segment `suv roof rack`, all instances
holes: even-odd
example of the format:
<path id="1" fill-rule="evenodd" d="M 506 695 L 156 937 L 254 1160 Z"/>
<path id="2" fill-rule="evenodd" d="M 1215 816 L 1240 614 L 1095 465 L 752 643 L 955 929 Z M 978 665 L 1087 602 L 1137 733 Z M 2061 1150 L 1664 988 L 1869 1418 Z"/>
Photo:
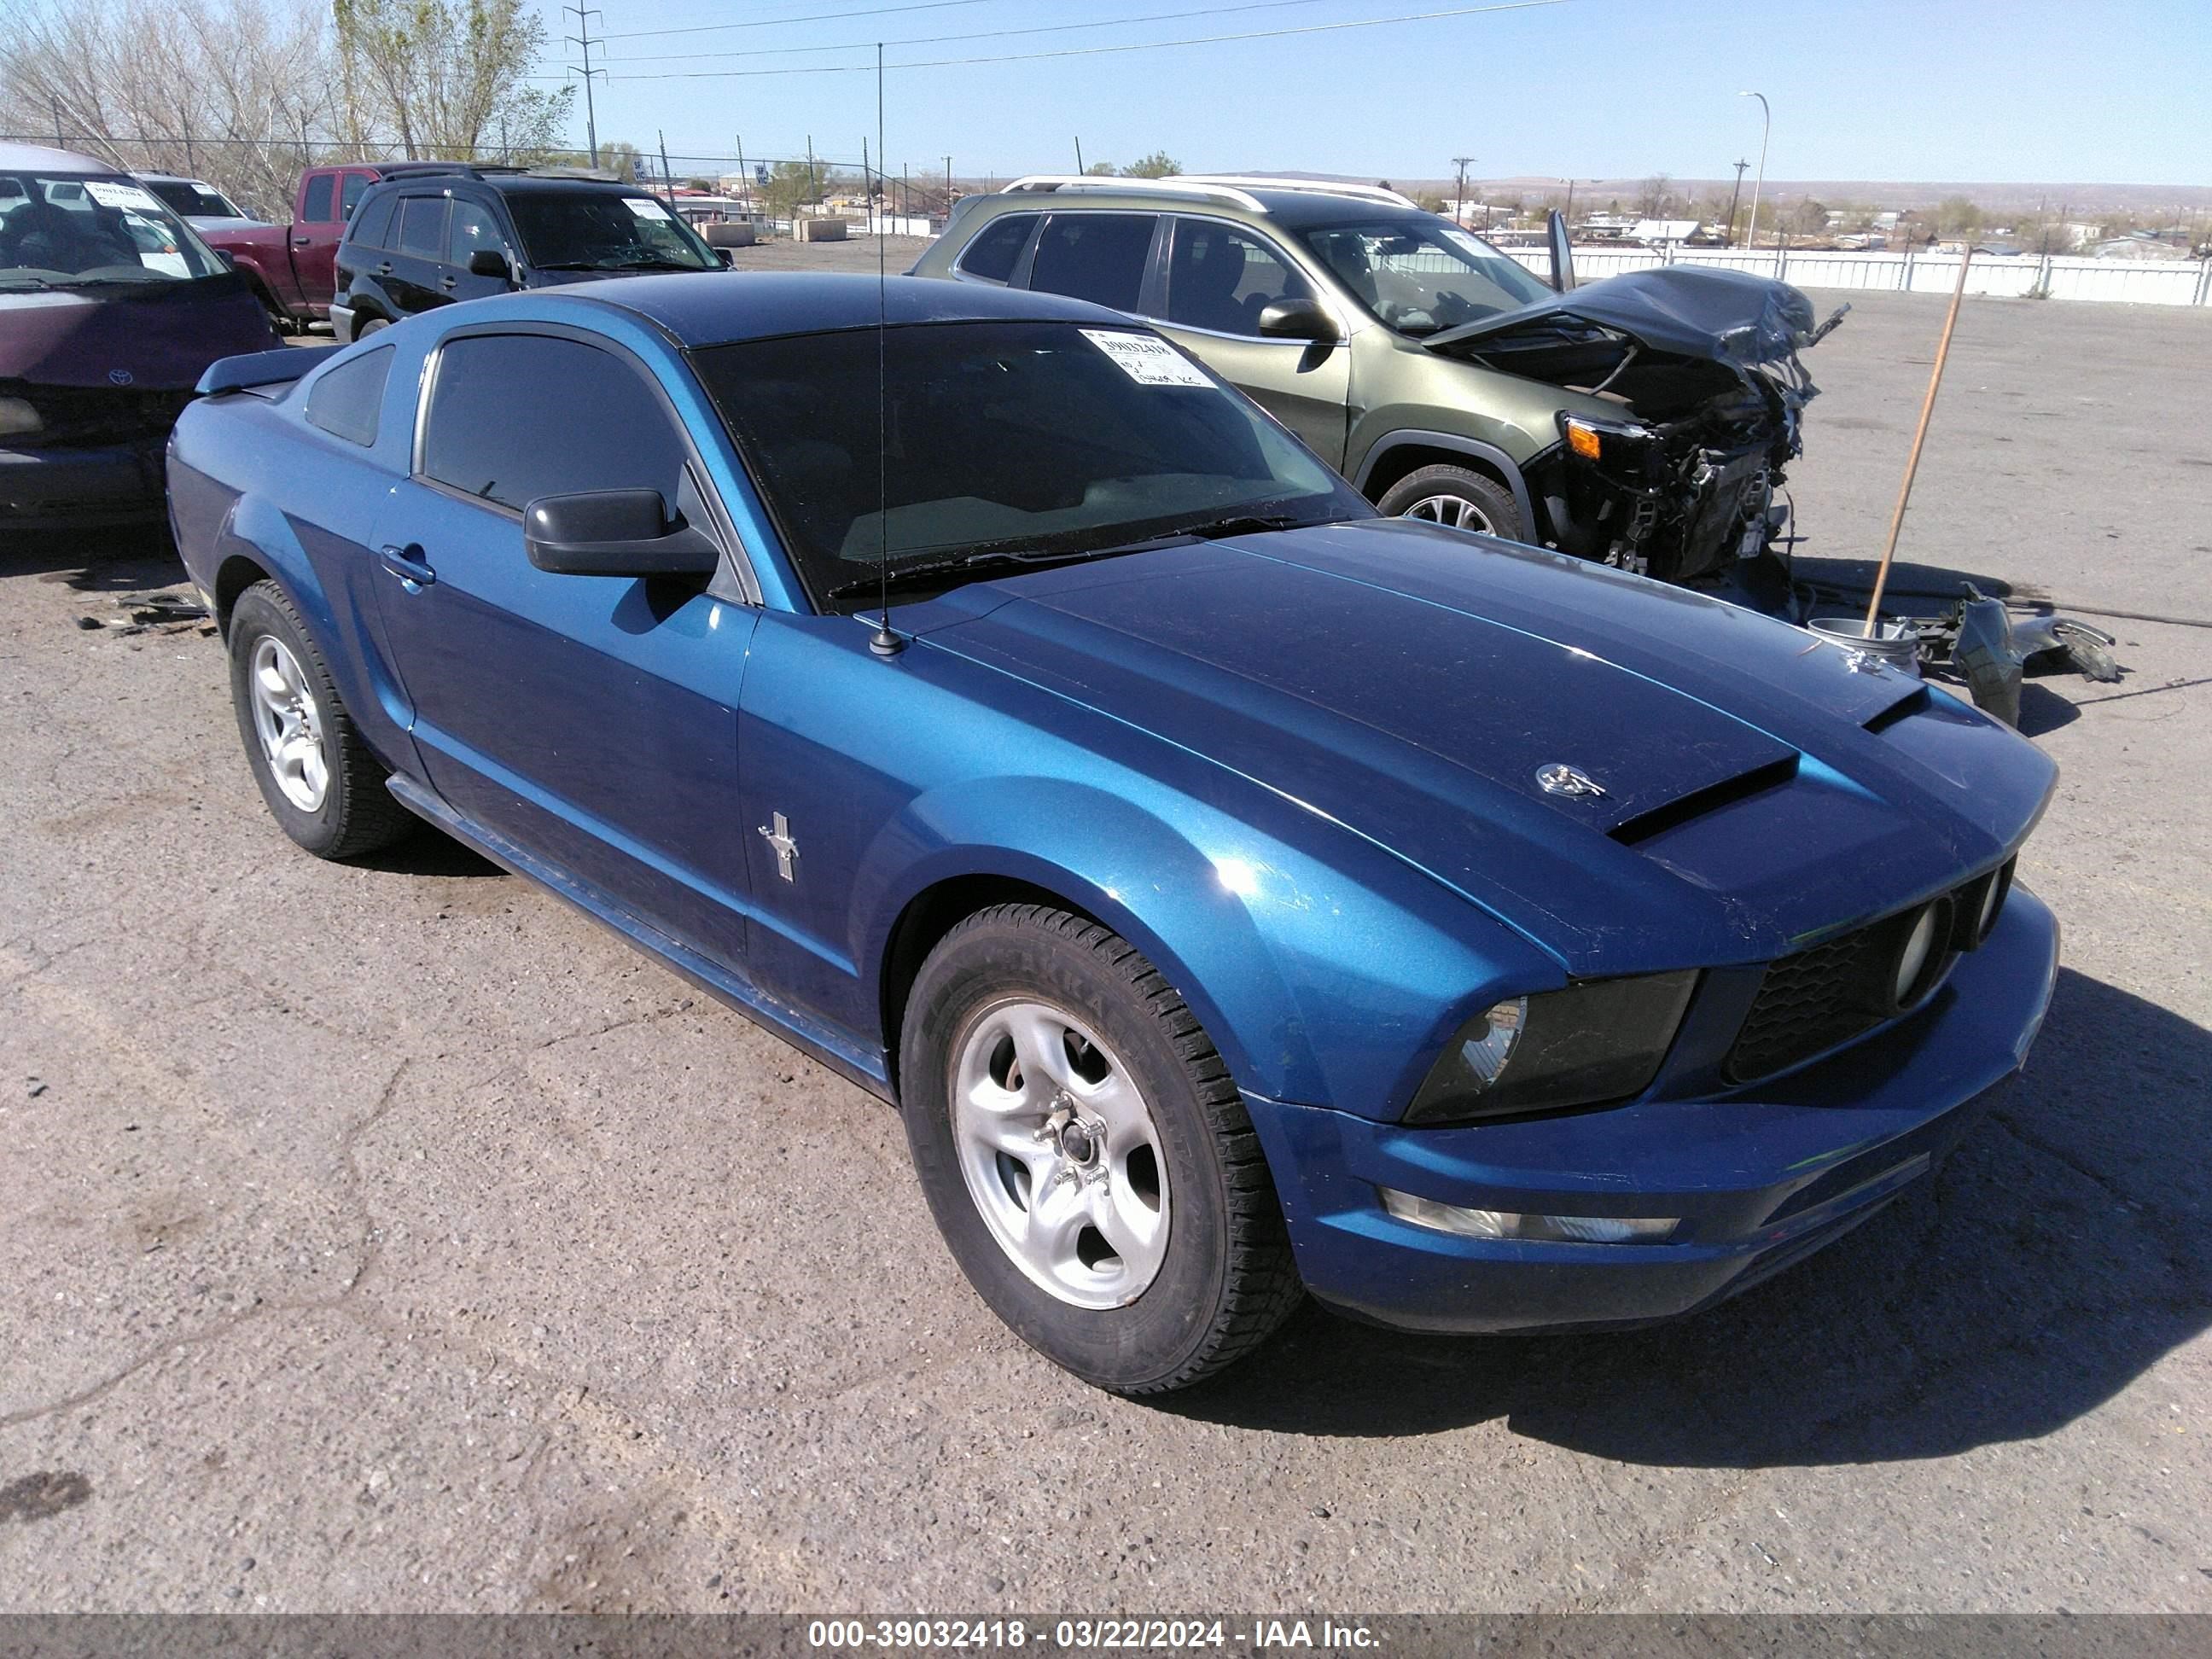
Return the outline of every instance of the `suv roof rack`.
<path id="1" fill-rule="evenodd" d="M 1027 175 L 1003 187 L 1000 193 L 1041 192 L 1079 189 L 1176 194 L 1230 201 L 1254 211 L 1265 212 L 1265 204 L 1250 192 L 1263 190 L 1338 196 L 1414 210 L 1419 204 L 1396 191 L 1377 185 L 1350 185 L 1316 179 L 1219 174 L 1182 174 L 1152 179 L 1129 179 L 1099 175 Z"/>
<path id="2" fill-rule="evenodd" d="M 410 160 L 364 164 L 378 167 L 383 178 L 450 174 L 474 178 L 499 174 L 519 174 L 529 170 L 519 165 Z"/>
<path id="3" fill-rule="evenodd" d="M 1177 194 L 1216 200 L 1226 200 L 1254 211 L 1265 212 L 1264 205 L 1246 191 L 1224 183 L 1195 181 L 1179 176 L 1152 179 L 1121 179 L 1100 175 L 1071 175 L 1042 174 L 1024 176 L 1004 186 L 1000 193 L 1049 192 L 1062 190 L 1083 189 L 1109 191 Z"/>

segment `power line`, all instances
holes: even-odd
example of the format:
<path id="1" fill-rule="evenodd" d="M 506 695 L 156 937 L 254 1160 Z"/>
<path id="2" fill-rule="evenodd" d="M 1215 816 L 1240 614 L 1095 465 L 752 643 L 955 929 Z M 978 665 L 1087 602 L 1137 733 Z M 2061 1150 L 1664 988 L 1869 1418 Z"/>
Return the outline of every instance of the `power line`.
<path id="1" fill-rule="evenodd" d="M 1063 49 L 1038 52 L 910 61 L 884 65 L 887 70 L 975 65 L 1125 53 L 1201 45 L 1249 41 L 1546 8 L 1571 3 L 1568 0 L 1510 0 L 1505 3 L 1465 7 L 1395 16 L 1152 42 Z M 805 66 L 757 70 L 703 71 L 672 71 L 609 76 L 611 80 L 649 81 L 672 79 L 756 78 L 762 76 L 872 72 L 872 65 L 858 64 L 847 66 Z"/>
<path id="2" fill-rule="evenodd" d="M 1325 0 L 1248 0 L 1247 3 L 1207 7 L 1127 17 L 926 37 L 908 37 L 880 43 L 857 41 L 836 45 L 750 48 L 719 52 L 640 55 L 602 58 L 605 63 L 654 62 L 678 57 L 685 61 L 866 50 L 875 46 L 943 44 L 1075 31 L 1319 4 Z"/>
<path id="3" fill-rule="evenodd" d="M 750 20 L 740 22 L 625 32 L 602 37 L 613 40 L 726 31 L 926 10 L 984 3 L 987 0 L 920 0 L 920 3 L 829 13 L 819 13 L 785 18 Z"/>

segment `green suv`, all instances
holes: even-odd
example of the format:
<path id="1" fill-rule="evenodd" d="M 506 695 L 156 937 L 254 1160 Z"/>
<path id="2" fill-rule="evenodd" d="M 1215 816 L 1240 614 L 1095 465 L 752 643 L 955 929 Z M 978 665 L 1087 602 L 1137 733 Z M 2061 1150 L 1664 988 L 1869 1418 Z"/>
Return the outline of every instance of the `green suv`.
<path id="1" fill-rule="evenodd" d="M 1799 413 L 1814 392 L 1796 353 L 1826 331 L 1794 287 L 1735 271 L 1675 265 L 1574 287 L 1563 226 L 1552 225 L 1553 283 L 1547 283 L 1487 242 L 1389 190 L 1278 179 L 1182 176 L 1154 181 L 1038 176 L 964 199 L 911 274 L 1049 291 L 1096 301 L 1148 322 L 1271 411 L 1388 514 L 1428 518 L 1684 582 L 1726 574 L 1736 560 L 1767 553 L 1788 518 L 1776 497 L 1784 465 L 1799 453 Z"/>

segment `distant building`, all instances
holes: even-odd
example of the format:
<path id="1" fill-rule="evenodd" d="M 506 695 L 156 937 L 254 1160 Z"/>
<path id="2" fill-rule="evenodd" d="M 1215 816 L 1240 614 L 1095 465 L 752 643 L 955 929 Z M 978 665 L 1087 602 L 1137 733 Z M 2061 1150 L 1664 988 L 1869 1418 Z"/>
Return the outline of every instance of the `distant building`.
<path id="1" fill-rule="evenodd" d="M 2136 232 L 2124 236 L 2098 241 L 2088 251 L 2100 258 L 2118 258 L 2178 260 L 2188 258 L 2190 251 L 2185 244 L 2172 240 L 2156 233 Z"/>
<path id="2" fill-rule="evenodd" d="M 1700 222 L 1695 219 L 1683 220 L 1639 219 L 1627 231 L 1627 238 L 1647 246 L 1670 246 L 1686 242 L 1699 232 Z"/>

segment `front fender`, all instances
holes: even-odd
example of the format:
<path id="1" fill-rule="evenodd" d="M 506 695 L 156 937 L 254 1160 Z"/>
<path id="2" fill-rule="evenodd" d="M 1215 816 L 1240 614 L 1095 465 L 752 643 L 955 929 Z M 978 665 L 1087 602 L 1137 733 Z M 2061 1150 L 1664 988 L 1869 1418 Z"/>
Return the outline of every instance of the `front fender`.
<path id="1" fill-rule="evenodd" d="M 1445 1036 L 1500 986 L 1547 983 L 1559 969 L 1534 947 L 1459 900 L 1386 860 L 1364 878 L 1325 848 L 1256 830 L 1250 822 L 1179 793 L 1162 795 L 1157 808 L 1085 782 L 1054 777 L 1009 777 L 969 781 L 916 796 L 869 848 L 854 896 L 855 961 L 884 963 L 898 921 L 916 900 L 943 883 L 985 876 L 1027 884 L 1062 896 L 1139 948 L 1185 999 L 1240 1085 L 1256 1092 L 1376 1117 L 1395 1116 Z"/>

